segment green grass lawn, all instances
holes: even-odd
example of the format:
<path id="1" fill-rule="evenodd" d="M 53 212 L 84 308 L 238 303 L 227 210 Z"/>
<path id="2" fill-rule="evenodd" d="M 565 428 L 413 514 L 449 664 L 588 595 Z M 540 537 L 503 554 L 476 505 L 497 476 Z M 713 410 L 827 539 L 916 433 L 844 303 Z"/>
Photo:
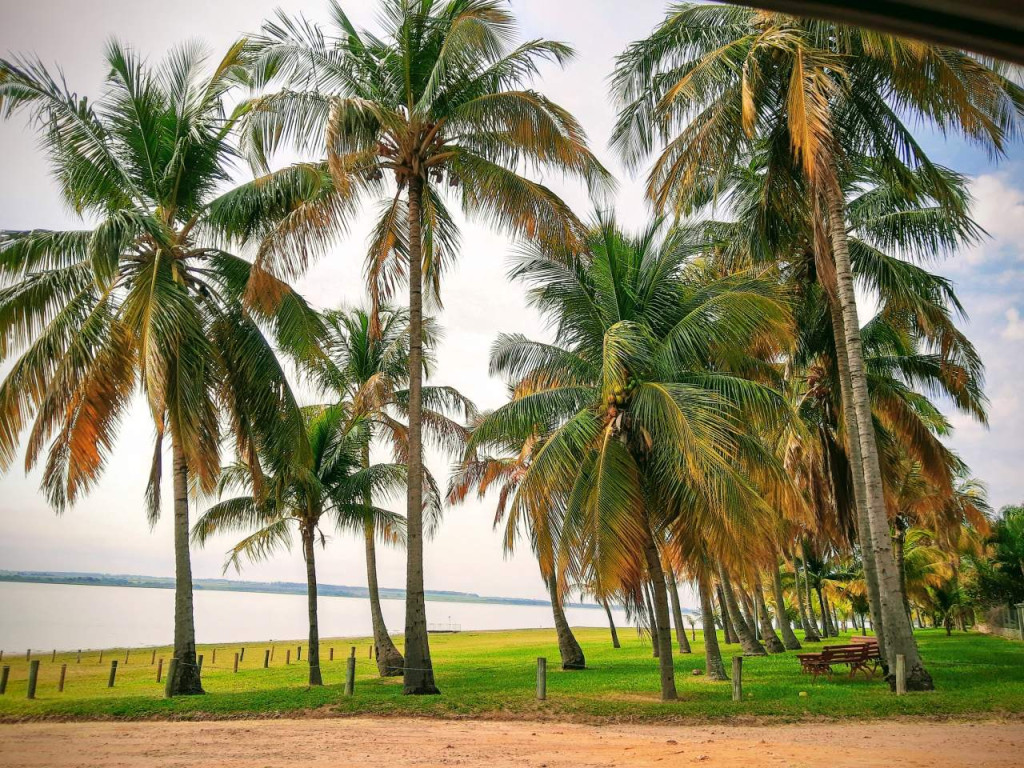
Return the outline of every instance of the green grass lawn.
<path id="1" fill-rule="evenodd" d="M 605 629 L 582 629 L 577 632 L 590 668 L 584 671 L 561 672 L 553 629 L 432 635 L 431 646 L 441 697 L 406 697 L 401 694 L 401 679 L 380 679 L 367 656 L 367 638 L 323 642 L 324 687 L 310 690 L 306 685 L 306 656 L 297 664 L 295 643 L 274 643 L 274 660 L 263 670 L 265 644 L 248 645 L 237 674 L 232 669 L 236 645 L 218 645 L 215 663 L 212 646 L 203 646 L 205 696 L 163 699 L 150 649 L 133 649 L 125 665 L 125 651 L 106 651 L 101 665 L 96 651 L 84 653 L 79 664 L 74 653 L 42 654 L 36 700 L 26 699 L 28 666 L 23 656 L 5 656 L 2 664 L 11 666 L 7 693 L 0 697 L 0 719 L 45 718 L 170 718 L 286 715 L 318 710 L 325 714 L 365 714 L 643 720 L 716 719 L 745 716 L 791 720 L 806 717 L 879 717 L 895 715 L 944 716 L 1018 715 L 1024 712 L 1024 643 L 986 635 L 920 631 L 919 644 L 938 691 L 895 697 L 880 680 L 850 679 L 844 674 L 815 682 L 800 673 L 798 661 L 792 653 L 744 660 L 744 701 L 731 702 L 731 684 L 690 675 L 693 668 L 703 669 L 703 645 L 698 632 L 693 654 L 675 657 L 680 701 L 663 704 L 658 698 L 658 670 L 649 645 L 628 628 L 621 629 L 623 648 L 612 649 Z M 548 700 L 535 701 L 536 657 L 549 659 Z M 355 644 L 358 658 L 355 696 L 344 697 L 345 658 Z M 120 660 L 114 689 L 106 688 L 111 658 Z M 68 663 L 65 692 L 56 691 L 61 664 Z M 722 646 L 727 657 L 739 652 L 738 646 Z M 157 648 L 156 658 L 169 658 L 169 648 Z M 327 661 L 330 647 L 335 648 L 335 661 Z M 288 649 L 292 656 L 290 666 L 284 660 Z"/>

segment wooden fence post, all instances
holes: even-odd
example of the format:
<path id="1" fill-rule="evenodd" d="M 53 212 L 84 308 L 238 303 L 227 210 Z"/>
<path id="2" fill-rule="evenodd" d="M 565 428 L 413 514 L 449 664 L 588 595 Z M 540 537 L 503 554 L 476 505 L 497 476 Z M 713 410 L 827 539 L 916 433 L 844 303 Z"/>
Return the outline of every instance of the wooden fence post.
<path id="1" fill-rule="evenodd" d="M 67 665 L 66 663 L 62 664 L 60 674 L 58 686 L 58 692 L 64 692 Z"/>
<path id="2" fill-rule="evenodd" d="M 301 658 L 302 646 L 298 644 L 297 649 L 297 654 L 296 656 L 297 662 L 301 662 Z"/>
<path id="3" fill-rule="evenodd" d="M 129 658 L 130 649 L 126 649 L 125 654 L 124 664 L 127 665 Z"/>
<path id="4" fill-rule="evenodd" d="M 241 647 L 239 657 L 240 661 L 244 661 L 244 659 L 245 647 Z"/>
<path id="5" fill-rule="evenodd" d="M 114 688 L 116 674 L 118 662 L 115 658 L 111 662 L 111 666 L 108 681 L 108 688 Z"/>
<path id="6" fill-rule="evenodd" d="M 373 659 L 373 654 L 374 644 L 371 643 L 368 647 L 368 659 Z"/>
<path id="7" fill-rule="evenodd" d="M 99 655 L 99 657 L 98 664 L 102 665 L 103 659 L 103 653 L 104 653 L 103 649 L 101 649 Z"/>
<path id="8" fill-rule="evenodd" d="M 0 672 L 0 695 L 5 695 L 8 682 L 10 670 L 10 666 L 5 664 Z"/>
<path id="9" fill-rule="evenodd" d="M 163 663 L 163 658 L 161 657 L 158 662 L 157 669 L 156 681 L 159 685 L 162 679 Z"/>
<path id="10" fill-rule="evenodd" d="M 151 660 L 151 665 L 153 665 L 156 661 L 156 649 L 155 647 L 152 651 Z"/>
<path id="11" fill-rule="evenodd" d="M 270 658 L 271 652 L 268 648 L 265 652 L 263 668 L 265 669 L 269 667 Z"/>
<path id="12" fill-rule="evenodd" d="M 742 666 L 743 656 L 734 656 L 732 660 L 732 701 L 742 701 Z"/>
<path id="13" fill-rule="evenodd" d="M 350 696 L 354 695 L 354 685 L 356 661 L 353 647 L 353 653 L 347 660 L 346 681 L 345 679 L 344 694 L 346 696 Z"/>
<path id="14" fill-rule="evenodd" d="M 26 652 L 26 662 L 30 662 L 31 660 L 31 650 L 29 647 Z"/>
<path id="15" fill-rule="evenodd" d="M 212 664 L 216 664 L 216 657 L 217 649 L 216 647 L 212 649 L 212 658 L 211 662 Z"/>
<path id="16" fill-rule="evenodd" d="M 237 674 L 240 657 L 240 654 L 236 652 L 234 656 L 233 672 Z"/>
<path id="17" fill-rule="evenodd" d="M 53 649 L 51 659 L 51 663 L 54 663 L 55 661 L 56 653 L 56 649 Z"/>
<path id="18" fill-rule="evenodd" d="M 906 695 L 906 660 L 904 654 L 897 654 L 896 659 L 895 679 L 896 687 L 896 695 Z"/>
<path id="19" fill-rule="evenodd" d="M 40 663 L 38 659 L 30 661 L 29 667 L 28 683 L 27 696 L 28 699 L 35 699 L 35 694 L 37 685 L 39 665 Z"/>
<path id="20" fill-rule="evenodd" d="M 537 657 L 537 664 L 536 689 L 536 700 L 546 700 L 546 657 Z"/>
<path id="21" fill-rule="evenodd" d="M 76 664 L 80 664 L 81 662 L 81 649 L 78 649 L 77 654 L 76 660 Z"/>
<path id="22" fill-rule="evenodd" d="M 176 657 L 172 657 L 169 662 L 168 667 L 168 671 L 165 682 L 165 696 L 169 698 L 172 696 L 172 689 L 178 663 L 178 659 Z"/>
<path id="23" fill-rule="evenodd" d="M 329 650 L 329 661 L 333 661 L 334 659 L 334 649 L 332 646 Z"/>
<path id="24" fill-rule="evenodd" d="M 287 650 L 286 651 L 286 665 L 290 665 L 290 657 L 291 659 L 290 649 L 289 649 Z"/>

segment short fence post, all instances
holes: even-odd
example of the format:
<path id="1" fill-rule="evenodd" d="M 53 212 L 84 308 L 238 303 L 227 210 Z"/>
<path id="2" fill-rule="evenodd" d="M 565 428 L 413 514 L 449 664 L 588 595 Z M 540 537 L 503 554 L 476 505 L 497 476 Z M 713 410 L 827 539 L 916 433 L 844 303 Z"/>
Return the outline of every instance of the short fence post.
<path id="1" fill-rule="evenodd" d="M 161 657 L 158 662 L 157 669 L 156 681 L 159 685 L 162 679 L 163 663 L 163 658 Z"/>
<path id="2" fill-rule="evenodd" d="M 237 673 L 238 669 L 239 661 L 240 654 L 236 652 L 234 655 L 233 672 Z"/>
<path id="3" fill-rule="evenodd" d="M 271 652 L 268 648 L 265 652 L 263 668 L 268 668 L 269 666 Z"/>
<path id="4" fill-rule="evenodd" d="M 173 696 L 173 683 L 175 676 L 178 663 L 177 657 L 172 657 L 169 662 L 168 667 L 168 671 L 165 683 L 165 696 L 169 698 Z"/>
<path id="5" fill-rule="evenodd" d="M 896 695 L 905 695 L 906 691 L 906 660 L 904 654 L 898 654 L 896 658 L 895 681 Z"/>
<path id="6" fill-rule="evenodd" d="M 81 662 L 81 649 L 78 649 L 77 654 L 76 660 L 76 664 L 80 664 Z"/>
<path id="7" fill-rule="evenodd" d="M 38 659 L 30 661 L 28 680 L 27 699 L 35 699 L 35 694 L 37 685 L 39 665 L 40 663 Z"/>
<path id="8" fill-rule="evenodd" d="M 286 651 L 286 665 L 290 665 L 290 657 L 291 659 L 290 649 L 289 649 L 287 650 Z"/>
<path id="9" fill-rule="evenodd" d="M 344 694 L 346 696 L 352 696 L 354 693 L 354 685 L 356 662 L 354 653 L 355 649 L 352 649 L 352 654 L 347 660 L 346 681 L 345 679 Z"/>
<path id="10" fill-rule="evenodd" d="M 1018 614 L 1018 627 L 1020 635 L 1020 639 L 1024 642 L 1024 602 L 1017 604 Z"/>
<path id="11" fill-rule="evenodd" d="M 0 672 L 0 695 L 5 695 L 8 682 L 10 670 L 10 666 L 5 664 Z"/>
<path id="12" fill-rule="evenodd" d="M 197 665 L 200 676 L 202 674 L 202 670 L 204 659 L 204 657 L 201 653 L 198 657 Z"/>
<path id="13" fill-rule="evenodd" d="M 115 679 L 118 663 L 117 659 L 113 659 L 111 662 L 111 666 L 108 681 L 108 688 L 114 688 Z"/>
<path id="14" fill-rule="evenodd" d="M 212 658 L 211 662 L 212 664 L 216 664 L 216 657 L 217 649 L 216 647 L 212 649 Z"/>
<path id="15" fill-rule="evenodd" d="M 126 649 L 125 653 L 125 657 L 124 662 L 126 666 L 128 662 L 130 650 Z"/>
<path id="16" fill-rule="evenodd" d="M 271 655 L 271 661 L 273 661 L 275 648 L 272 644 L 270 647 Z"/>
<path id="17" fill-rule="evenodd" d="M 64 692 L 67 663 L 62 664 L 60 674 L 58 686 L 58 692 Z"/>
<path id="18" fill-rule="evenodd" d="M 240 661 L 244 661 L 244 659 L 245 647 L 241 647 L 239 657 Z"/>
<path id="19" fill-rule="evenodd" d="M 301 657 L 302 647 L 303 646 L 299 645 L 297 647 L 297 653 L 296 657 L 297 661 L 301 661 Z"/>
<path id="20" fill-rule="evenodd" d="M 374 646 L 375 645 L 371 644 L 368 647 L 368 659 L 373 659 L 373 650 Z"/>
<path id="21" fill-rule="evenodd" d="M 332 646 L 329 650 L 329 660 L 332 661 L 334 660 L 334 649 Z"/>
<path id="22" fill-rule="evenodd" d="M 537 657 L 536 700 L 546 700 L 546 658 L 542 657 Z"/>
<path id="23" fill-rule="evenodd" d="M 56 649 L 53 649 L 51 659 L 51 663 L 54 663 L 55 661 L 56 653 Z"/>
<path id="24" fill-rule="evenodd" d="M 732 660 L 732 701 L 740 701 L 742 698 L 742 666 L 743 656 L 734 656 Z"/>
<path id="25" fill-rule="evenodd" d="M 30 662 L 31 660 L 31 650 L 29 647 L 26 652 L 26 662 Z"/>
<path id="26" fill-rule="evenodd" d="M 4 652 L 3 649 L 0 649 L 0 661 L 2 661 Z"/>
<path id="27" fill-rule="evenodd" d="M 156 650 L 155 647 L 152 651 L 151 660 L 151 665 L 153 665 L 156 661 Z"/>
<path id="28" fill-rule="evenodd" d="M 103 653 L 104 653 L 103 649 L 101 649 L 99 655 L 99 659 L 97 663 L 101 665 L 103 661 Z"/>

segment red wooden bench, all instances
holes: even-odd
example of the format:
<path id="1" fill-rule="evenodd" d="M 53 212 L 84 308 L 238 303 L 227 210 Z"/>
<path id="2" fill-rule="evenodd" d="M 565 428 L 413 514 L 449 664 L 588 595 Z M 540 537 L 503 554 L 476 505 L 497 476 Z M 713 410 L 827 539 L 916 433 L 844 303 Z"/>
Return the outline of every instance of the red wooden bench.
<path id="1" fill-rule="evenodd" d="M 821 675 L 830 675 L 834 674 L 833 665 L 840 664 L 845 664 L 849 666 L 851 679 L 859 671 L 864 673 L 866 677 L 872 677 L 873 669 L 868 666 L 871 662 L 872 650 L 870 645 L 866 643 L 855 643 L 847 645 L 824 647 L 820 653 L 806 654 L 798 654 L 803 672 L 812 675 L 816 679 Z"/>
<path id="2" fill-rule="evenodd" d="M 881 658 L 877 638 L 869 636 L 853 636 L 850 643 L 857 644 L 863 644 L 869 647 L 869 662 L 872 666 L 872 672 L 877 671 L 882 662 Z"/>

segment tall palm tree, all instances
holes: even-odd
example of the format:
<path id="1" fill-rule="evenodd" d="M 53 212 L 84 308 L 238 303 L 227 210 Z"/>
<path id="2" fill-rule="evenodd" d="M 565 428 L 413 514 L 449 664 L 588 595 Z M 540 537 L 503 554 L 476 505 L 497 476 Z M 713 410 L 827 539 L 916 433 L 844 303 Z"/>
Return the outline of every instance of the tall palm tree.
<path id="1" fill-rule="evenodd" d="M 362 448 L 363 467 L 369 467 L 371 444 L 376 437 L 389 443 L 396 460 L 404 462 L 408 453 L 408 354 L 409 346 L 408 313 L 386 307 L 377 307 L 374 315 L 360 309 L 324 313 L 328 333 L 324 359 L 318 361 L 311 375 L 323 390 L 347 403 L 353 417 L 364 420 L 366 439 Z M 476 415 L 473 404 L 452 387 L 423 386 L 422 422 L 427 440 L 450 455 L 460 452 L 468 434 L 466 428 L 447 414 L 454 413 L 467 420 Z M 363 525 L 369 597 L 378 671 L 383 676 L 403 675 L 404 659 L 388 633 L 380 603 L 376 563 L 375 525 L 371 500 L 368 495 L 365 502 L 368 513 Z M 424 323 L 424 375 L 428 377 L 432 361 L 431 353 L 440 334 L 431 323 Z"/>
<path id="2" fill-rule="evenodd" d="M 574 580 L 606 585 L 632 584 L 636 594 L 651 583 L 663 699 L 675 698 L 670 619 L 661 549 L 664 541 L 692 542 L 698 536 L 723 547 L 731 530 L 760 527 L 759 515 L 770 511 L 750 478 L 778 466 L 747 432 L 749 425 L 777 421 L 784 405 L 771 389 L 735 373 L 766 368 L 756 357 L 787 333 L 787 314 L 771 282 L 750 274 L 721 277 L 708 274 L 700 263 L 691 264 L 685 242 L 671 233 L 662 236 L 659 222 L 634 237 L 621 232 L 611 220 L 597 220 L 585 251 L 527 248 L 511 273 L 530 284 L 530 300 L 554 323 L 557 343 L 547 344 L 512 335 L 499 337 L 492 350 L 491 372 L 504 375 L 515 388 L 512 401 L 484 417 L 473 433 L 470 447 L 546 425 L 548 434 L 522 475 L 509 509 L 542 509 L 551 498 L 566 499 L 558 546 Z"/>
<path id="3" fill-rule="evenodd" d="M 377 33 L 356 29 L 337 2 L 329 4 L 335 28 L 330 35 L 303 20 L 279 15 L 254 42 L 256 57 L 252 80 L 264 92 L 249 104 L 249 150 L 259 162 L 284 142 L 324 156 L 333 179 L 339 215 L 330 219 L 329 231 L 344 225 L 361 201 L 377 201 L 381 212 L 368 255 L 368 273 L 375 300 L 393 292 L 401 281 L 408 279 L 410 340 L 409 359 L 408 554 L 404 691 L 409 694 L 437 694 L 429 652 L 423 589 L 423 531 L 420 493 L 422 408 L 421 335 L 424 279 L 436 299 L 443 271 L 458 250 L 458 232 L 447 202 L 453 198 L 469 216 L 483 218 L 515 236 L 579 244 L 583 226 L 552 190 L 519 174 L 522 168 L 535 168 L 582 179 L 595 188 L 609 185 L 609 176 L 587 148 L 584 131 L 569 113 L 526 85 L 543 61 L 563 65 L 572 55 L 570 47 L 541 39 L 515 44 L 516 20 L 500 0 L 382 0 Z M 268 270 L 290 274 L 304 267 L 308 255 L 302 248 L 266 249 L 262 263 Z"/>
<path id="4" fill-rule="evenodd" d="M 309 685 L 323 685 L 320 667 L 315 548 L 317 539 L 326 545 L 325 517 L 340 531 L 363 531 L 368 518 L 377 536 L 394 543 L 404 536 L 404 518 L 387 510 L 367 503 L 366 498 L 394 493 L 405 486 L 406 470 L 402 464 L 363 464 L 366 423 L 355 419 L 341 406 L 315 406 L 306 409 L 308 449 L 298 453 L 277 458 L 264 481 L 269 493 L 254 495 L 251 472 L 243 463 L 226 468 L 219 484 L 220 496 L 241 491 L 241 495 L 221 499 L 198 519 L 192 530 L 192 539 L 201 546 L 213 536 L 225 533 L 246 533 L 245 537 L 230 549 L 225 566 L 240 569 L 242 558 L 252 562 L 264 560 L 280 548 L 290 546 L 293 529 L 298 528 L 306 569 L 309 628 L 308 645 Z"/>
<path id="5" fill-rule="evenodd" d="M 203 693 L 196 657 L 188 531 L 189 484 L 210 492 L 218 479 L 221 438 L 230 436 L 249 466 L 258 495 L 264 492 L 259 453 L 290 449 L 303 430 L 301 416 L 264 330 L 272 332 L 275 346 L 303 361 L 315 356 L 319 320 L 287 284 L 269 277 L 254 291 L 252 264 L 223 249 L 226 223 L 216 191 L 227 181 L 235 150 L 229 135 L 236 118 L 224 114 L 222 100 L 246 63 L 243 43 L 236 44 L 209 74 L 202 51 L 193 45 L 175 48 L 161 64 L 150 66 L 119 42 L 111 42 L 106 55 L 109 72 L 99 101 L 81 99 L 39 62 L 25 59 L 0 60 L 0 110 L 5 118 L 26 111 L 38 127 L 63 199 L 91 226 L 69 231 L 30 230 L 0 232 L 0 353 L 5 362 L 18 354 L 0 388 L 0 467 L 10 468 L 23 427 L 30 426 L 25 467 L 30 470 L 46 452 L 42 484 L 50 503 L 59 513 L 98 483 L 134 394 L 143 394 L 157 434 L 146 501 L 151 522 L 159 516 L 164 441 L 171 443 L 174 508 L 175 587 L 174 661 L 166 689 L 169 695 Z M 265 207 L 252 226 L 270 232 L 280 220 Z"/>
<path id="6" fill-rule="evenodd" d="M 885 510 L 881 471 L 873 431 L 851 270 L 847 210 L 841 183 L 846 158 L 869 153 L 906 184 L 913 180 L 909 170 L 920 168 L 941 182 L 903 121 L 913 119 L 963 134 L 998 151 L 1019 130 L 1024 110 L 1024 90 L 1006 78 L 1002 65 L 954 50 L 830 23 L 741 8 L 686 4 L 674 5 L 665 21 L 648 39 L 632 44 L 618 60 L 614 86 L 623 108 L 613 141 L 631 167 L 638 167 L 659 142 L 665 145 L 648 177 L 648 194 L 659 208 L 686 211 L 697 188 L 717 188 L 752 142 L 766 140 L 786 159 L 790 173 L 805 180 L 815 211 L 815 254 L 827 274 L 856 500 L 869 583 L 877 585 L 885 648 L 891 663 L 899 653 L 906 656 L 909 688 L 931 688 L 902 605 Z"/>

